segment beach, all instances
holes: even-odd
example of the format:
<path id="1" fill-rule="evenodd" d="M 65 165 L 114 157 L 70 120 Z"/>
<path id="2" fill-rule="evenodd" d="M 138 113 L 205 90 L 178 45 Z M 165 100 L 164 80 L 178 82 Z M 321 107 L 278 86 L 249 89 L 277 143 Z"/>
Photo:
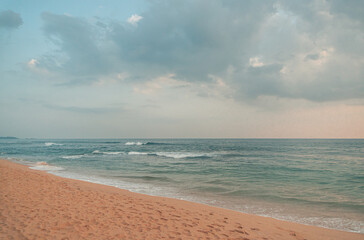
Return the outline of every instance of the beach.
<path id="1" fill-rule="evenodd" d="M 55 176 L 42 171 L 30 169 L 26 166 L 0 159 L 0 223 L 0 239 L 246 239 L 342 239 L 364 239 L 364 234 L 353 233 L 282 221 L 266 217 L 252 215 L 192 202 L 169 198 L 151 196 L 132 192 L 109 186 Z"/>

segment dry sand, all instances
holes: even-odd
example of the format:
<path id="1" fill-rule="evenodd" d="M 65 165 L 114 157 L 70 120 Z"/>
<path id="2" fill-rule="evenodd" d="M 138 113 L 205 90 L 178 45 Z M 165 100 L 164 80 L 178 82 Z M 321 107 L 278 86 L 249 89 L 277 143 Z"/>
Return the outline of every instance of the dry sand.
<path id="1" fill-rule="evenodd" d="M 345 232 L 287 222 L 233 211 L 180 200 L 138 194 L 112 187 L 59 177 L 40 171 L 32 170 L 25 166 L 0 159 L 0 239 L 246 239 L 300 239 L 319 240 L 330 239 L 364 239 L 363 234 Z"/>

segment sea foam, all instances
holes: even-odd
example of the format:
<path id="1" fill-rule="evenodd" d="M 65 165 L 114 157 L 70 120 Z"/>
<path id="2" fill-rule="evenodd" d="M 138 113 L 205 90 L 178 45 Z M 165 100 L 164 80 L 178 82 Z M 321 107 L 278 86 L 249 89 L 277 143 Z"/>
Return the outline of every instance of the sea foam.
<path id="1" fill-rule="evenodd" d="M 93 154 L 101 154 L 110 155 L 114 155 L 125 154 L 122 152 L 118 151 L 110 152 L 112 151 L 108 152 L 102 152 L 98 150 L 96 150 L 91 153 Z"/>
<path id="2" fill-rule="evenodd" d="M 123 145 L 129 146 L 133 146 L 134 144 L 134 146 L 149 145 L 173 145 L 170 143 L 154 142 L 127 142 Z"/>
<path id="3" fill-rule="evenodd" d="M 129 155 L 147 155 L 151 153 L 141 152 L 128 152 Z"/>
<path id="4" fill-rule="evenodd" d="M 61 146 L 64 144 L 55 143 L 51 142 L 47 142 L 43 144 L 46 146 L 52 146 L 57 145 Z"/>
<path id="5" fill-rule="evenodd" d="M 83 157 L 87 155 L 71 155 L 69 156 L 63 156 L 60 158 L 67 159 L 78 159 Z"/>
<path id="6" fill-rule="evenodd" d="M 141 146 L 139 145 L 144 145 L 147 143 L 139 142 L 126 142 L 125 145 L 129 146 L 134 145 Z"/>
<path id="7" fill-rule="evenodd" d="M 41 161 L 43 162 L 38 162 L 33 166 L 29 167 L 30 169 L 46 171 L 56 171 L 65 170 L 62 167 L 52 166 L 47 163 L 48 162 Z"/>
<path id="8" fill-rule="evenodd" d="M 201 153 L 183 152 L 158 152 L 154 155 L 165 157 L 177 159 L 184 158 L 195 158 L 208 157 L 212 157 L 212 155 L 207 153 Z"/>
<path id="9" fill-rule="evenodd" d="M 162 157 L 178 159 L 185 158 L 202 158 L 211 157 L 214 155 L 207 153 L 202 153 L 184 152 L 138 152 L 132 151 L 127 153 L 130 155 L 143 155 L 158 156 Z"/>

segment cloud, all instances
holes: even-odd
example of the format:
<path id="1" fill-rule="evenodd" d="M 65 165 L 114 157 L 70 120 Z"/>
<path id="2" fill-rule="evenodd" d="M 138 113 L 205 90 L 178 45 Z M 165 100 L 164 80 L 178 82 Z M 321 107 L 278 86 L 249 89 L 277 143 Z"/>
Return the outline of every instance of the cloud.
<path id="1" fill-rule="evenodd" d="M 47 12 L 42 13 L 42 18 L 44 22 L 43 30 L 45 34 L 55 45 L 59 47 L 59 51 L 53 55 L 45 55 L 40 59 L 38 61 L 38 65 L 49 70 L 57 73 L 66 77 L 72 81 L 87 82 L 96 81 L 99 77 L 112 72 L 113 64 L 109 57 L 110 50 L 108 45 L 102 42 L 105 40 L 99 27 L 93 25 L 83 19 L 67 15 L 60 15 Z"/>
<path id="2" fill-rule="evenodd" d="M 319 54 L 315 53 L 317 54 L 308 54 L 306 57 L 306 59 L 311 60 L 318 60 L 319 58 Z"/>
<path id="3" fill-rule="evenodd" d="M 168 75 L 158 77 L 149 81 L 142 83 L 137 84 L 135 85 L 133 90 L 135 93 L 139 93 L 145 95 L 154 95 L 161 91 L 165 89 L 174 88 L 185 87 L 191 85 L 187 82 L 185 82 L 174 79 L 175 75 L 176 74 L 166 74 Z"/>
<path id="4" fill-rule="evenodd" d="M 253 58 L 249 58 L 249 65 L 253 67 L 260 67 L 264 66 L 264 64 L 260 59 L 259 57 L 251 57 Z"/>
<path id="5" fill-rule="evenodd" d="M 222 1 L 184 1 L 180 4 L 176 1 L 167 1 L 155 2 L 151 9 L 143 14 L 144 21 L 139 24 L 137 29 L 130 31 L 121 24 L 115 26 L 112 39 L 119 48 L 119 55 L 135 68 L 145 69 L 146 75 L 159 75 L 174 72 L 178 78 L 191 81 L 204 81 L 209 80 L 208 75 L 222 73 L 231 64 L 240 64 L 249 58 L 245 53 L 255 33 L 255 29 L 262 23 L 274 6 L 267 4 L 263 5 L 255 2 L 248 2 L 243 4 L 238 1 L 226 3 Z"/>
<path id="6" fill-rule="evenodd" d="M 39 75 L 50 76 L 51 74 L 47 69 L 39 67 L 39 62 L 38 60 L 33 58 L 27 62 L 26 67 L 32 72 Z"/>
<path id="7" fill-rule="evenodd" d="M 363 25 L 364 21 L 363 11 L 364 9 L 364 3 L 363 1 L 351 0 L 331 0 L 330 3 L 330 10 L 334 13 L 345 15 L 347 17 L 355 20 L 361 25 Z"/>
<path id="8" fill-rule="evenodd" d="M 31 59 L 28 63 L 28 66 L 32 68 L 36 66 L 38 63 L 39 62 L 35 59 Z"/>
<path id="9" fill-rule="evenodd" d="M 16 29 L 17 28 L 21 25 L 23 24 L 22 18 L 21 18 L 20 14 L 14 12 L 10 10 L 6 10 L 8 11 L 4 11 L 0 12 L 0 28 L 12 29 Z"/>
<path id="10" fill-rule="evenodd" d="M 133 25 L 136 26 L 138 22 L 142 19 L 143 19 L 143 17 L 136 14 L 134 14 L 129 18 L 127 19 L 127 23 L 128 22 Z"/>
<path id="11" fill-rule="evenodd" d="M 359 98 L 364 98 L 364 37 L 362 12 L 363 4 L 358 1 L 350 1 L 347 7 L 345 1 L 328 1 L 314 0 L 306 1 L 280 0 L 264 2 L 256 1 L 189 0 L 185 1 L 152 1 L 148 10 L 139 15 L 133 15 L 125 22 L 114 21 L 109 23 L 99 21 L 95 24 L 88 20 L 76 17 L 46 13 L 42 14 L 45 35 L 58 46 L 61 54 L 38 57 L 37 66 L 62 75 L 66 79 L 82 83 L 93 83 L 122 72 L 128 73 L 127 81 L 133 81 L 141 92 L 155 92 L 160 84 L 155 79 L 173 73 L 176 80 L 184 82 L 208 84 L 218 79 L 235 91 L 228 91 L 231 97 L 244 101 L 249 101 L 265 96 L 284 98 L 306 99 L 312 101 L 328 101 Z M 138 24 L 138 28 L 131 28 L 130 24 Z"/>

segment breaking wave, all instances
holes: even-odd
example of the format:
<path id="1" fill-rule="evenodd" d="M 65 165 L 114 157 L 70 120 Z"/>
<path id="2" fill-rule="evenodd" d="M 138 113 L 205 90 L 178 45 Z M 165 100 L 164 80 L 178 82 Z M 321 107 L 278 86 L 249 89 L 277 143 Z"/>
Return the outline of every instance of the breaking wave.
<path id="1" fill-rule="evenodd" d="M 116 155 L 123 154 L 123 152 L 102 152 L 103 154 L 110 155 Z"/>
<path id="2" fill-rule="evenodd" d="M 148 142 L 144 145 L 172 145 L 172 143 L 167 143 L 153 142 Z"/>
<path id="3" fill-rule="evenodd" d="M 86 155 L 71 155 L 69 156 L 63 156 L 60 158 L 67 159 L 78 159 L 83 157 Z"/>
<path id="4" fill-rule="evenodd" d="M 47 142 L 43 144 L 46 146 L 50 146 L 59 145 L 60 146 L 64 144 L 55 143 L 51 142 Z"/>
<path id="5" fill-rule="evenodd" d="M 98 150 L 96 150 L 91 153 L 93 154 L 101 154 L 110 155 L 114 155 L 125 154 L 122 152 L 102 152 Z"/>
<path id="6" fill-rule="evenodd" d="M 30 169 L 46 171 L 56 171 L 65 170 L 62 167 L 52 166 L 48 164 L 49 163 L 42 161 L 44 162 L 38 162 L 33 166 L 29 167 Z"/>
<path id="7" fill-rule="evenodd" d="M 199 153 L 181 152 L 158 152 L 154 155 L 165 157 L 177 159 L 184 158 L 207 158 L 212 157 L 212 155 L 207 153 Z"/>
<path id="8" fill-rule="evenodd" d="M 124 144 L 128 146 L 132 146 L 135 145 L 133 146 L 149 145 L 171 145 L 170 143 L 166 143 L 154 142 L 127 142 Z"/>
<path id="9" fill-rule="evenodd" d="M 152 155 L 150 153 L 142 152 L 128 152 L 128 155 Z"/>
<path id="10" fill-rule="evenodd" d="M 128 152 L 129 155 L 147 155 L 158 156 L 162 157 L 178 159 L 185 158 L 208 158 L 213 157 L 213 155 L 208 153 L 199 153 L 181 152 L 153 152 L 155 153 L 149 152 L 137 152 L 131 151 L 133 152 Z"/>
<path id="11" fill-rule="evenodd" d="M 126 142 L 125 145 L 130 146 L 135 145 L 140 146 L 141 145 L 145 145 L 148 143 L 136 142 Z"/>

